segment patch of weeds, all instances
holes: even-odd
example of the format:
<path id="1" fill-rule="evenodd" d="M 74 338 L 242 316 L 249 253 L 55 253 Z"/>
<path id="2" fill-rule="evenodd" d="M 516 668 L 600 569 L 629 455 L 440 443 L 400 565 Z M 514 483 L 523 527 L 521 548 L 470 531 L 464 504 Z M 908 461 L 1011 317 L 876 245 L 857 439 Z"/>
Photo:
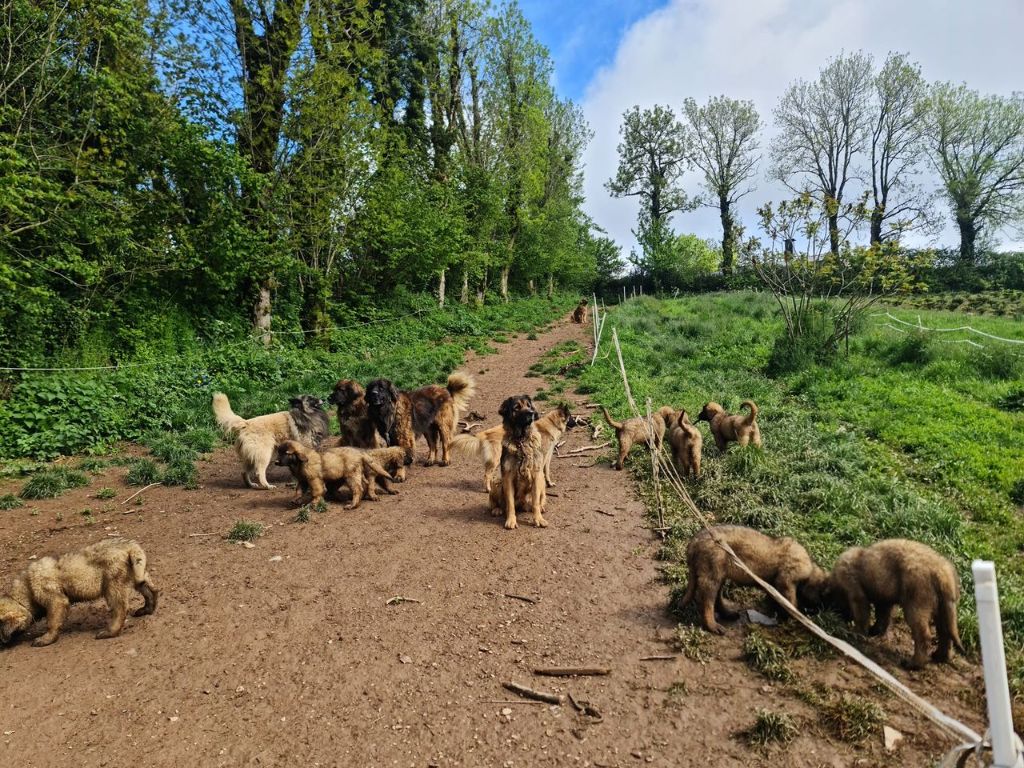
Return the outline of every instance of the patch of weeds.
<path id="1" fill-rule="evenodd" d="M 43 470 L 32 476 L 20 493 L 22 499 L 38 499 L 55 498 L 71 488 L 81 487 L 89 484 L 88 477 L 82 472 L 61 467 L 57 467 Z"/>
<path id="2" fill-rule="evenodd" d="M 840 740 L 852 743 L 859 743 L 876 734 L 885 720 L 885 714 L 879 705 L 863 697 L 844 692 L 829 699 L 819 706 L 820 719 Z"/>
<path id="3" fill-rule="evenodd" d="M 690 660 L 705 664 L 712 659 L 712 644 L 709 634 L 696 626 L 678 625 L 672 643 L 673 647 Z"/>
<path id="4" fill-rule="evenodd" d="M 293 522 L 302 523 L 308 523 L 310 520 L 310 513 L 314 511 L 318 513 L 323 513 L 327 511 L 327 503 L 322 499 L 315 504 L 306 504 L 300 507 Z"/>
<path id="5" fill-rule="evenodd" d="M 109 466 L 110 462 L 106 460 L 92 457 L 88 457 L 81 460 L 77 466 L 79 470 L 95 474 Z"/>
<path id="6" fill-rule="evenodd" d="M 192 490 L 198 488 L 198 474 L 195 466 L 191 459 L 179 459 L 171 462 L 163 474 L 161 480 L 164 485 L 171 486 L 183 486 L 187 489 Z"/>
<path id="7" fill-rule="evenodd" d="M 93 512 L 91 508 L 86 508 L 79 513 L 84 518 L 84 522 L 88 525 L 91 525 L 95 523 L 95 518 Z"/>
<path id="8" fill-rule="evenodd" d="M 195 428 L 187 432 L 183 435 L 182 440 L 186 445 L 198 453 L 210 453 L 215 449 L 218 443 L 219 439 L 217 432 L 212 428 Z"/>
<path id="9" fill-rule="evenodd" d="M 99 499 L 110 499 L 116 497 L 117 493 L 115 489 L 108 487 L 100 488 L 94 496 L 94 498 Z"/>
<path id="10" fill-rule="evenodd" d="M 1024 478 L 1023 478 L 1016 481 L 1011 488 L 1010 493 L 1010 498 L 1015 504 L 1024 505 Z"/>
<path id="11" fill-rule="evenodd" d="M 7 494 L 0 497 L 0 510 L 8 510 L 18 508 L 23 506 L 23 502 L 16 496 L 12 494 Z"/>
<path id="12" fill-rule="evenodd" d="M 787 745 L 801 732 L 793 716 L 783 712 L 777 712 L 765 709 L 758 709 L 754 725 L 741 733 L 749 745 L 763 749 L 773 744 Z"/>
<path id="13" fill-rule="evenodd" d="M 63 521 L 63 513 L 62 511 L 58 511 L 55 516 L 56 521 L 59 522 Z"/>
<path id="14" fill-rule="evenodd" d="M 1018 389 L 1010 392 L 996 401 L 996 407 L 1007 412 L 1019 412 L 1024 411 L 1024 389 Z"/>
<path id="15" fill-rule="evenodd" d="M 678 681 L 672 683 L 666 691 L 666 698 L 664 702 L 666 706 L 679 706 L 682 701 L 689 693 L 687 685 L 685 681 Z"/>
<path id="16" fill-rule="evenodd" d="M 770 680 L 785 682 L 793 680 L 793 673 L 789 665 L 789 657 L 785 650 L 775 643 L 765 637 L 758 631 L 751 631 L 744 640 L 743 649 L 744 657 L 750 667 Z"/>
<path id="17" fill-rule="evenodd" d="M 195 450 L 183 442 L 177 435 L 164 433 L 147 435 L 142 441 L 149 449 L 152 455 L 163 462 L 170 464 L 185 461 L 191 461 L 195 459 L 197 454 Z"/>
<path id="18" fill-rule="evenodd" d="M 538 335 L 534 332 L 530 332 L 527 336 L 527 340 L 536 340 L 538 339 Z"/>
<path id="19" fill-rule="evenodd" d="M 126 474 L 125 479 L 128 484 L 135 486 L 140 485 L 144 486 L 161 481 L 161 474 L 159 469 L 153 461 L 148 459 L 135 459 L 130 465 L 129 471 Z"/>
<path id="20" fill-rule="evenodd" d="M 250 542 L 255 540 L 262 536 L 265 530 L 265 526 L 261 523 L 252 521 L 238 520 L 228 533 L 227 538 L 232 541 L 237 542 Z"/>

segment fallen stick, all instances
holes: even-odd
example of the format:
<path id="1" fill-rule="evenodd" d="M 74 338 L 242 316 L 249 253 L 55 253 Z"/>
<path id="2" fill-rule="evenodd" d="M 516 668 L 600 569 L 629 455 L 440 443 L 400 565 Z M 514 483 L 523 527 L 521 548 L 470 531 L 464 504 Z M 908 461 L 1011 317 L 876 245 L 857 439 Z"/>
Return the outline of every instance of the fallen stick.
<path id="1" fill-rule="evenodd" d="M 594 723 L 599 723 L 603 721 L 603 717 L 599 710 L 587 701 L 577 701 L 570 692 L 568 697 L 571 704 L 581 714 L 594 718 Z"/>
<path id="2" fill-rule="evenodd" d="M 545 676 L 561 677 L 578 676 L 605 676 L 610 674 L 611 670 L 608 668 L 584 667 L 556 667 L 552 668 L 536 668 L 533 670 L 534 674 Z"/>
<path id="3" fill-rule="evenodd" d="M 614 513 L 598 509 L 599 510 L 595 510 L 600 514 L 612 517 L 616 517 Z"/>
<path id="4" fill-rule="evenodd" d="M 129 501 L 145 491 L 155 486 L 163 484 L 159 481 L 150 484 L 135 493 L 131 496 L 124 500 L 121 504 L 122 506 L 128 503 Z"/>
<path id="5" fill-rule="evenodd" d="M 581 447 L 567 453 L 558 455 L 559 458 L 575 456 L 587 451 L 598 450 L 609 446 L 611 442 L 605 442 L 599 445 L 585 446 Z"/>
<path id="6" fill-rule="evenodd" d="M 662 661 L 673 660 L 679 657 L 676 655 L 654 655 L 652 656 L 641 657 L 638 661 Z"/>
<path id="7" fill-rule="evenodd" d="M 488 704 L 515 705 L 543 705 L 547 702 L 542 701 L 526 700 L 527 701 L 519 700 L 483 700 L 479 703 Z"/>
<path id="8" fill-rule="evenodd" d="M 511 599 L 515 599 L 523 601 L 532 604 L 537 604 L 539 600 L 527 596 L 515 594 L 503 593 L 503 596 Z"/>
<path id="9" fill-rule="evenodd" d="M 480 426 L 484 422 L 468 422 L 460 421 L 460 423 L 464 432 L 470 432 L 474 428 Z"/>
<path id="10" fill-rule="evenodd" d="M 219 535 L 215 533 L 192 533 L 194 534 L 189 534 L 189 537 L 205 537 Z"/>
<path id="11" fill-rule="evenodd" d="M 502 682 L 501 685 L 508 690 L 526 698 L 551 704 L 562 705 L 565 701 L 565 696 L 560 694 L 554 694 L 538 691 L 513 682 Z"/>
<path id="12" fill-rule="evenodd" d="M 407 602 L 414 603 L 422 603 L 422 601 L 418 599 L 411 598 L 400 596 L 394 596 L 386 601 L 385 605 L 394 605 L 403 603 Z"/>

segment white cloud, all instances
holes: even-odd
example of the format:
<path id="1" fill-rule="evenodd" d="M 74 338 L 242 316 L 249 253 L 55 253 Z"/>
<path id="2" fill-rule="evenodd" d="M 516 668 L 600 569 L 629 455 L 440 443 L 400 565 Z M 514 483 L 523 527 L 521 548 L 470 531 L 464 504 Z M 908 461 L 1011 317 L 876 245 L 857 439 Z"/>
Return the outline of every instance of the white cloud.
<path id="1" fill-rule="evenodd" d="M 582 106 L 595 135 L 585 157 L 588 212 L 627 250 L 635 242 L 631 232 L 636 220 L 637 198 L 612 199 L 603 186 L 617 166 L 618 128 L 622 113 L 633 105 L 670 104 L 677 112 L 686 96 L 701 102 L 718 94 L 754 101 L 766 126 L 761 143 L 765 152 L 772 130 L 772 110 L 784 89 L 797 78 L 814 79 L 827 59 L 841 51 L 864 49 L 880 63 L 890 51 L 905 52 L 921 65 L 925 79 L 961 81 L 983 92 L 1007 95 L 1024 87 L 1020 51 L 1024 6 L 1019 0 L 979 0 L 975 4 L 954 0 L 818 0 L 675 0 L 633 24 L 623 35 L 612 63 L 595 74 L 586 90 Z M 721 237 L 717 211 L 704 209 L 674 217 L 675 229 L 714 238 Z M 749 232 L 756 230 L 753 209 L 764 200 L 784 198 L 785 190 L 765 180 L 763 160 L 757 188 L 744 202 L 740 212 Z M 943 243 L 956 244 L 955 232 L 950 226 L 942 236 Z M 687 189 L 695 192 L 699 186 L 695 175 L 688 174 Z"/>

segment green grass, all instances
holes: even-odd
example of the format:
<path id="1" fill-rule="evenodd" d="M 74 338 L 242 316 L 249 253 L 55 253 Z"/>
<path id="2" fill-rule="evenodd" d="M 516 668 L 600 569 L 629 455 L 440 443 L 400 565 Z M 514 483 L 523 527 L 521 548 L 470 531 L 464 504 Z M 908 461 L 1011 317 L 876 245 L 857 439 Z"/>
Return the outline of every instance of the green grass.
<path id="1" fill-rule="evenodd" d="M 99 490 L 94 496 L 94 498 L 99 499 L 110 499 L 116 497 L 117 493 L 115 489 L 108 487 L 104 487 Z"/>
<path id="2" fill-rule="evenodd" d="M 0 497 L 0 510 L 8 510 L 18 508 L 23 506 L 23 502 L 16 496 L 12 494 L 6 494 Z"/>
<path id="3" fill-rule="evenodd" d="M 955 335 L 917 337 L 885 328 L 886 318 L 869 317 L 851 340 L 850 354 L 829 367 L 819 366 L 774 378 L 764 372 L 782 323 L 770 295 L 728 292 L 670 300 L 635 299 L 612 312 L 596 365 L 584 366 L 571 386 L 620 416 L 629 412 L 609 333 L 617 327 L 635 401 L 685 408 L 694 415 L 710 399 L 734 412 L 747 397 L 759 403 L 764 450 L 735 448 L 719 455 L 705 424 L 704 477 L 686 484 L 697 505 L 716 521 L 750 525 L 773 535 L 790 535 L 802 542 L 817 561 L 828 568 L 844 548 L 902 536 L 925 542 L 953 560 L 965 586 L 959 614 L 962 635 L 970 648 L 978 645 L 969 564 L 977 557 L 995 560 L 999 576 L 1002 613 L 1015 689 L 1024 689 L 1024 516 L 1024 409 L 1024 350 L 987 342 L 984 349 L 946 342 Z M 968 324 L 1001 337 L 1024 339 L 1024 326 L 1009 319 L 896 309 L 894 315 L 935 328 Z M 672 528 L 659 556 L 679 562 L 697 525 L 666 488 L 666 524 Z M 555 378 L 572 353 L 567 348 L 535 367 L 538 373 Z M 630 461 L 642 496 L 654 498 L 647 461 Z M 677 595 L 685 578 L 685 571 L 669 571 Z"/>
<path id="4" fill-rule="evenodd" d="M 52 467 L 33 474 L 20 493 L 21 499 L 41 499 L 56 498 L 69 489 L 89 485 L 88 476 L 82 472 L 61 467 Z"/>
<path id="5" fill-rule="evenodd" d="M 261 523 L 252 521 L 238 520 L 227 534 L 228 539 L 235 542 L 250 542 L 256 540 L 264 534 L 265 526 Z"/>
<path id="6" fill-rule="evenodd" d="M 773 744 L 787 745 L 801 732 L 793 716 L 783 712 L 779 712 L 763 709 L 758 709 L 756 719 L 753 725 L 742 734 L 750 745 L 764 749 Z"/>
<path id="7" fill-rule="evenodd" d="M 876 702 L 854 694 L 842 693 L 832 695 L 818 705 L 819 718 L 840 740 L 852 743 L 860 743 L 871 737 L 877 737 L 885 720 L 885 713 Z"/>
<path id="8" fill-rule="evenodd" d="M 148 459 L 135 459 L 130 465 L 129 469 L 125 476 L 125 481 L 130 485 L 136 486 L 137 485 L 146 486 L 161 481 L 161 473 L 156 463 Z"/>
<path id="9" fill-rule="evenodd" d="M 784 649 L 766 637 L 759 630 L 753 629 L 744 640 L 743 649 L 744 658 L 750 667 L 770 680 L 781 682 L 788 682 L 793 680 L 793 673 L 789 665 L 789 657 Z"/>

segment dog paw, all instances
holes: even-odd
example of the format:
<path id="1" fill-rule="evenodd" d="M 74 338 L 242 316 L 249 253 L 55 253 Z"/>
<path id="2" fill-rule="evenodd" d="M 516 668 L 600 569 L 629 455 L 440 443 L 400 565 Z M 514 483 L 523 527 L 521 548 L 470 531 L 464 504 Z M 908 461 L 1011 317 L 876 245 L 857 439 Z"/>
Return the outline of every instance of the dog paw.
<path id="1" fill-rule="evenodd" d="M 103 629 L 96 633 L 95 639 L 109 639 L 117 636 L 118 633 L 114 633 L 107 629 Z"/>
<path id="2" fill-rule="evenodd" d="M 52 644 L 57 640 L 56 636 L 50 637 L 44 635 L 35 639 L 31 644 L 34 647 L 43 647 L 48 646 Z"/>
<path id="3" fill-rule="evenodd" d="M 141 617 L 153 614 L 153 610 L 146 608 L 148 607 L 143 606 L 132 613 L 133 617 Z"/>
<path id="4" fill-rule="evenodd" d="M 438 462 L 437 461 L 439 467 L 440 466 L 445 467 L 450 466 L 450 461 L 443 460 Z"/>
<path id="5" fill-rule="evenodd" d="M 534 518 L 534 525 L 537 527 L 548 527 L 548 522 L 542 517 L 539 516 Z"/>
<path id="6" fill-rule="evenodd" d="M 726 632 L 725 628 L 721 626 L 716 624 L 708 628 L 708 631 L 720 636 L 725 636 Z"/>
<path id="7" fill-rule="evenodd" d="M 908 659 L 902 659 L 900 662 L 900 666 L 909 671 L 917 671 L 923 669 L 925 665 L 925 661 L 919 661 L 913 658 Z"/>
<path id="8" fill-rule="evenodd" d="M 517 521 L 514 519 L 510 520 L 506 520 L 504 527 L 509 530 L 518 528 Z"/>

